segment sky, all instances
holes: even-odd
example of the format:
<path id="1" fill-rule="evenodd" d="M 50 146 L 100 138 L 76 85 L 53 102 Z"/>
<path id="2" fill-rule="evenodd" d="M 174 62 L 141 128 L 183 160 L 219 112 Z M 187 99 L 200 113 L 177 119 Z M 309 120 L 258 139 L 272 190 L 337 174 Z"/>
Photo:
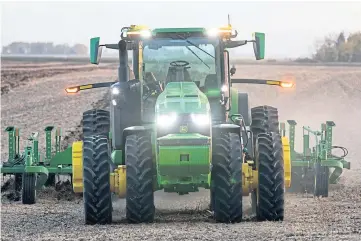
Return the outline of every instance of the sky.
<path id="1" fill-rule="evenodd" d="M 318 2 L 304 1 L 306 2 L 284 1 L 262 2 L 256 1 L 220 2 L 173 1 L 163 2 L 150 1 L 86 2 L 67 1 L 27 2 L 10 1 L 1 3 L 1 46 L 6 45 L 14 41 L 24 41 L 28 42 L 43 41 L 74 44 L 81 43 L 88 45 L 91 37 L 97 36 L 101 37 L 101 43 L 115 43 L 119 41 L 121 27 L 133 24 L 146 25 L 152 28 L 159 27 L 219 27 L 227 24 L 227 15 L 230 14 L 232 26 L 239 32 L 239 39 L 251 39 L 253 31 L 266 32 L 266 58 L 292 58 L 309 56 L 314 50 L 316 42 L 322 40 L 326 35 L 345 31 L 346 34 L 350 32 L 361 31 L 361 1 Z M 253 54 L 252 45 L 241 47 L 236 53 L 250 58 Z"/>

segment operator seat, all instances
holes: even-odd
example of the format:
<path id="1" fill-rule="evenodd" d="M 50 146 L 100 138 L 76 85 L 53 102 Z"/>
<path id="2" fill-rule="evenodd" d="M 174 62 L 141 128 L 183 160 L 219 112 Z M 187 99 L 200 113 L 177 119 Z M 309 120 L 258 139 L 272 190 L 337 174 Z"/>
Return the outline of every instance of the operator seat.
<path id="1" fill-rule="evenodd" d="M 165 83 L 173 82 L 177 82 L 177 75 L 178 73 L 178 78 L 182 78 L 182 71 L 183 73 L 183 79 L 179 81 L 186 82 L 192 82 L 192 80 L 190 74 L 187 69 L 188 68 L 180 67 L 170 66 L 168 69 L 168 71 Z"/>

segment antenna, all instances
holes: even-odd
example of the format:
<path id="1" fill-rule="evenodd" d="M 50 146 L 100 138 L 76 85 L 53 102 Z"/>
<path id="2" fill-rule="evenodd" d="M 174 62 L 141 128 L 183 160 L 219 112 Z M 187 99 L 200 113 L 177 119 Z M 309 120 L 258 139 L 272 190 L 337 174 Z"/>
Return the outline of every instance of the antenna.
<path id="1" fill-rule="evenodd" d="M 230 14 L 228 14 L 228 26 L 231 26 L 230 21 Z"/>

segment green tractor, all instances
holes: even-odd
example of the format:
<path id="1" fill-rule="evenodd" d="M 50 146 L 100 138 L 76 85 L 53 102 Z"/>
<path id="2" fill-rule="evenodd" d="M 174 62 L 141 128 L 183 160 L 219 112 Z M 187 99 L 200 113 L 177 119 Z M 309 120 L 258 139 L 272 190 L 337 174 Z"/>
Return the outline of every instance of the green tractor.
<path id="1" fill-rule="evenodd" d="M 288 138 L 280 135 L 277 108 L 269 106 L 260 106 L 250 109 L 247 94 L 238 92 L 231 84 L 238 83 L 249 83 L 285 86 L 292 84 L 274 80 L 246 79 L 230 79 L 236 69 L 230 67 L 228 50 L 252 42 L 257 60 L 264 58 L 265 38 L 264 33 L 255 33 L 252 40 L 233 40 L 238 34 L 229 26 L 212 30 L 201 28 L 163 28 L 151 30 L 145 27 L 133 25 L 122 29 L 121 39 L 118 44 L 99 45 L 100 37 L 91 38 L 91 63 L 98 65 L 103 47 L 119 50 L 118 81 L 110 83 L 98 83 L 67 88 L 68 94 L 99 87 L 110 87 L 110 110 L 91 109 L 83 114 L 83 124 L 84 140 L 73 143 L 73 184 L 75 192 L 83 193 L 85 218 L 86 224 L 104 224 L 112 222 L 112 206 L 111 195 L 115 193 L 120 197 L 126 199 L 126 219 L 132 223 L 144 223 L 153 222 L 155 213 L 154 192 L 160 190 L 185 195 L 203 188 L 210 190 L 210 208 L 216 221 L 227 223 L 241 222 L 242 218 L 242 196 L 252 196 L 252 205 L 258 220 L 282 221 L 284 217 L 284 196 L 285 188 L 290 185 L 290 153 Z M 135 79 L 129 80 L 128 51 L 132 51 L 132 62 Z"/>

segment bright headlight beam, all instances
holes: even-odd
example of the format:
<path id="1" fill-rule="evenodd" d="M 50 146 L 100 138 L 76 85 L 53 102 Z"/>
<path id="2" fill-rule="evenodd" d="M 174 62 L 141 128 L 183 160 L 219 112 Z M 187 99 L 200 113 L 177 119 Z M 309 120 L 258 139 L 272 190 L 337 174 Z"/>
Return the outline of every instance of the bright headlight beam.
<path id="1" fill-rule="evenodd" d="M 112 89 L 112 94 L 117 95 L 120 93 L 119 89 L 115 87 Z"/>
<path id="2" fill-rule="evenodd" d="M 176 121 L 177 117 L 176 113 L 172 113 L 168 114 L 162 114 L 157 117 L 157 125 L 161 127 L 166 127 L 171 125 Z"/>
<path id="3" fill-rule="evenodd" d="M 214 28 L 210 29 L 209 30 L 208 28 L 207 33 L 210 37 L 214 37 L 218 35 L 219 33 L 218 29 Z"/>
<path id="4" fill-rule="evenodd" d="M 227 92 L 228 90 L 228 89 L 227 85 L 223 85 L 221 88 L 222 93 L 223 92 Z"/>
<path id="5" fill-rule="evenodd" d="M 140 33 L 141 36 L 145 38 L 150 38 L 151 36 L 151 31 L 149 30 L 141 30 Z"/>
<path id="6" fill-rule="evenodd" d="M 208 114 L 191 114 L 192 121 L 196 124 L 199 125 L 208 125 L 210 122 L 210 118 Z"/>

